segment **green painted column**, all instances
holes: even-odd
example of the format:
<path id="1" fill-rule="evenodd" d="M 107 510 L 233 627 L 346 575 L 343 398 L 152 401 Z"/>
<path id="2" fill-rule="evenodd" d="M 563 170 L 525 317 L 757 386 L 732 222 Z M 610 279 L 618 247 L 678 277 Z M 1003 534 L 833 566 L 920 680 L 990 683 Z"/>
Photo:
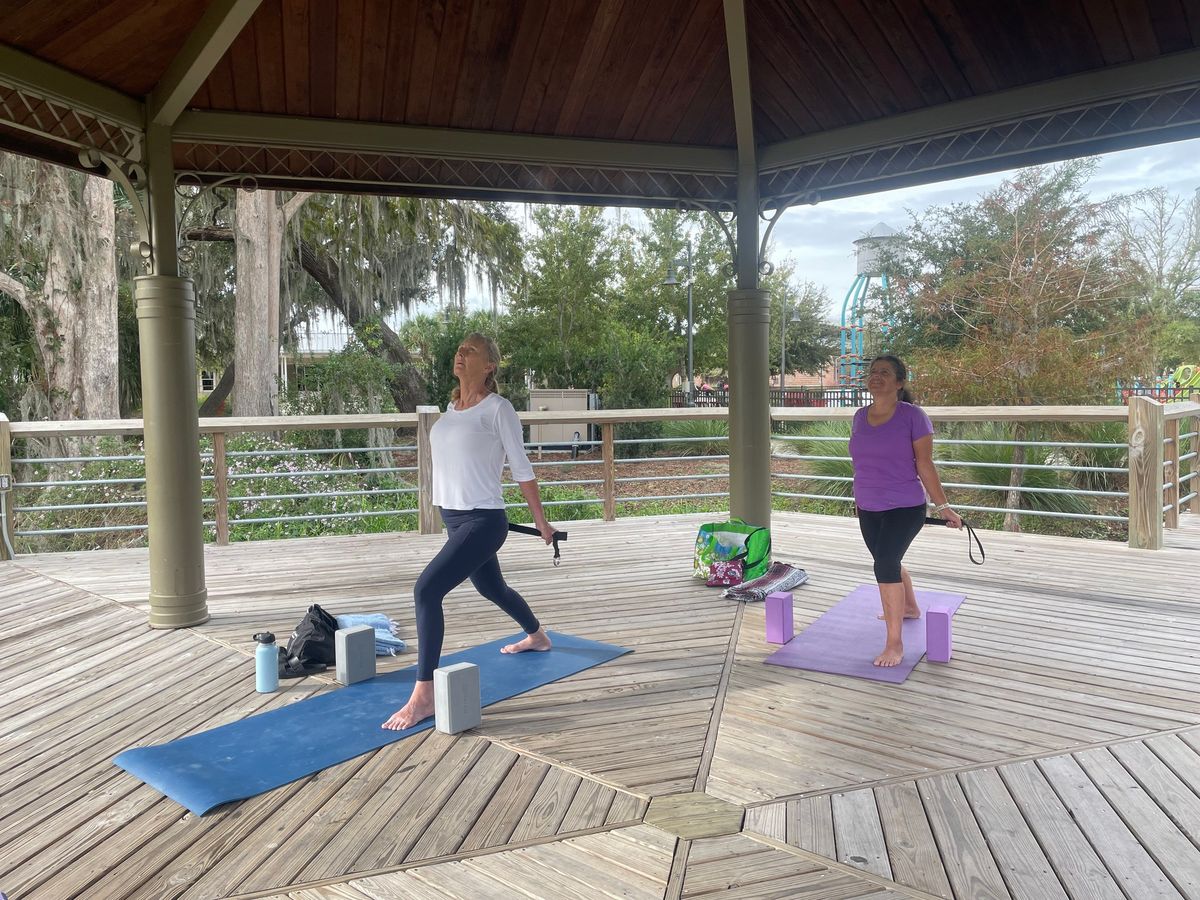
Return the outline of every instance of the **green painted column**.
<path id="1" fill-rule="evenodd" d="M 204 540 L 195 373 L 195 315 L 193 285 L 189 279 L 160 275 L 135 277 L 134 289 L 140 336 L 150 561 L 150 626 L 157 628 L 176 628 L 200 624 L 208 619 L 204 570 Z"/>
<path id="2" fill-rule="evenodd" d="M 148 209 L 154 274 L 133 279 L 140 340 L 150 562 L 150 625 L 154 628 L 181 628 L 199 624 L 209 619 L 204 568 L 204 543 L 195 358 L 196 347 L 194 289 L 191 280 L 178 276 L 173 172 L 169 130 L 152 124 L 147 130 Z"/>
<path id="3" fill-rule="evenodd" d="M 728 311 L 730 390 L 730 513 L 757 525 L 769 525 L 771 512 L 770 456 L 769 375 L 767 352 L 769 321 L 769 292 L 758 289 L 728 291 Z"/>
<path id="4" fill-rule="evenodd" d="M 728 355 L 730 378 L 730 513 L 757 525 L 768 525 L 771 517 L 769 378 L 768 354 L 769 332 L 769 292 L 759 289 L 759 222 L 757 176 L 753 166 L 744 166 L 739 170 L 738 191 L 736 261 L 737 289 L 728 292 Z"/>

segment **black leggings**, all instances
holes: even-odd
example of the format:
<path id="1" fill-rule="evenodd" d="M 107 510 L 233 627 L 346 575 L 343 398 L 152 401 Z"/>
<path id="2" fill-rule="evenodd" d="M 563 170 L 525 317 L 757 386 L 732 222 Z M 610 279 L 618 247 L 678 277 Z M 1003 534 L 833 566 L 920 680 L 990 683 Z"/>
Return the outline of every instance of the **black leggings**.
<path id="1" fill-rule="evenodd" d="M 874 571 L 877 583 L 885 584 L 901 582 L 901 562 L 907 550 L 924 525 L 926 509 L 923 504 L 915 507 L 896 508 L 880 511 L 858 510 L 860 529 L 865 542 L 874 559 Z"/>
<path id="2" fill-rule="evenodd" d="M 430 681 L 439 663 L 444 636 L 443 600 L 450 591 L 468 578 L 479 593 L 511 616 L 529 634 L 538 632 L 540 624 L 525 600 L 504 582 L 496 554 L 507 538 L 507 517 L 504 509 L 444 510 L 440 512 L 447 528 L 448 540 L 419 577 L 414 588 L 414 597 L 418 644 L 417 680 Z"/>

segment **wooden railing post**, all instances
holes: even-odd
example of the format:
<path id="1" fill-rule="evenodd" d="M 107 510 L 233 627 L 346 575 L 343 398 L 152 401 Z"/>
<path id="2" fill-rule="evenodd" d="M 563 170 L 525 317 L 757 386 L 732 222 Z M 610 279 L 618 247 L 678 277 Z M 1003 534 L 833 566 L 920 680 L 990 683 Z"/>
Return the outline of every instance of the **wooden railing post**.
<path id="1" fill-rule="evenodd" d="M 1161 549 L 1163 545 L 1163 438 L 1164 426 L 1162 405 L 1151 398 L 1132 395 L 1129 399 L 1128 437 L 1129 495 L 1129 547 L 1141 549 Z"/>
<path id="2" fill-rule="evenodd" d="M 417 435 L 418 459 L 418 524 L 420 534 L 436 534 L 441 530 L 436 511 L 432 501 L 432 455 L 430 439 L 430 431 L 440 414 L 438 406 L 418 406 L 416 411 L 418 416 Z"/>
<path id="3" fill-rule="evenodd" d="M 0 560 L 6 560 L 11 558 L 3 536 L 7 535 L 9 541 L 15 541 L 15 516 L 14 512 L 15 500 L 15 491 L 9 490 L 4 497 L 4 520 L 0 522 Z M 7 416 L 0 412 L 0 476 L 8 476 L 10 488 L 14 482 L 12 477 L 11 448 L 11 427 Z"/>
<path id="4" fill-rule="evenodd" d="M 1189 490 L 1193 495 L 1190 501 L 1190 513 L 1200 516 L 1200 433 L 1191 439 L 1189 450 L 1197 455 L 1192 456 L 1190 471 L 1195 474 L 1189 482 Z M 1192 418 L 1192 427 L 1187 430 L 1193 432 L 1200 432 L 1200 413 Z M 1200 393 L 1193 393 L 1190 398 L 1193 403 L 1200 404 Z"/>
<path id="5" fill-rule="evenodd" d="M 1164 420 L 1163 426 L 1164 430 L 1163 461 L 1165 485 L 1163 505 L 1167 507 L 1164 514 L 1164 528 L 1169 529 L 1178 529 L 1180 488 L 1180 455 L 1179 436 L 1181 432 L 1179 419 Z"/>
<path id="6" fill-rule="evenodd" d="M 213 459 L 216 543 L 221 546 L 228 545 L 230 536 L 229 515 L 228 468 L 226 458 L 225 432 L 214 432 L 212 436 L 213 440 Z"/>
<path id="7" fill-rule="evenodd" d="M 616 519 L 615 490 L 615 461 L 614 424 L 605 422 L 601 425 L 602 443 L 602 470 L 603 484 L 602 488 L 603 514 L 605 521 L 612 521 Z"/>

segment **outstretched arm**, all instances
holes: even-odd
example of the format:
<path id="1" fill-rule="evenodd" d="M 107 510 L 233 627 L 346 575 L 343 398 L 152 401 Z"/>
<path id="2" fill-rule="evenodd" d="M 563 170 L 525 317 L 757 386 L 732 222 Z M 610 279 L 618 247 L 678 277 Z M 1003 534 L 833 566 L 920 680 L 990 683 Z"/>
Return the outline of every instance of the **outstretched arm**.
<path id="1" fill-rule="evenodd" d="M 517 482 L 533 517 L 534 522 L 546 544 L 552 544 L 554 530 L 547 520 L 542 506 L 539 487 L 536 478 L 530 480 Z"/>
<path id="2" fill-rule="evenodd" d="M 933 441 L 932 435 L 926 435 L 917 439 L 913 443 L 917 472 L 927 494 L 938 508 L 938 515 L 955 528 L 962 528 L 962 519 L 949 505 L 933 461 L 932 451 Z"/>

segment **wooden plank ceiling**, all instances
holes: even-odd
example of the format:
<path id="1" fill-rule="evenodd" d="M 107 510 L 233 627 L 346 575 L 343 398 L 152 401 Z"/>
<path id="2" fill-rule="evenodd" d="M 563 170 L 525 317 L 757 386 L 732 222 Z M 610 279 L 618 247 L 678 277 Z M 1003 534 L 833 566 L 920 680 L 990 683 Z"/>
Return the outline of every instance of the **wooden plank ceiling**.
<path id="1" fill-rule="evenodd" d="M 274 115 L 518 134 L 730 148 L 736 143 L 723 0 L 265 0 L 188 104 L 191 110 Z M 756 137 L 758 145 L 769 145 L 1116 65 L 1147 61 L 1200 46 L 1200 0 L 745 0 Z M 0 6 L 0 42 L 140 100 L 156 85 L 202 15 L 205 5 L 194 0 L 13 0 Z M 0 129 L 0 142 L 14 149 L 38 152 L 38 140 Z"/>

